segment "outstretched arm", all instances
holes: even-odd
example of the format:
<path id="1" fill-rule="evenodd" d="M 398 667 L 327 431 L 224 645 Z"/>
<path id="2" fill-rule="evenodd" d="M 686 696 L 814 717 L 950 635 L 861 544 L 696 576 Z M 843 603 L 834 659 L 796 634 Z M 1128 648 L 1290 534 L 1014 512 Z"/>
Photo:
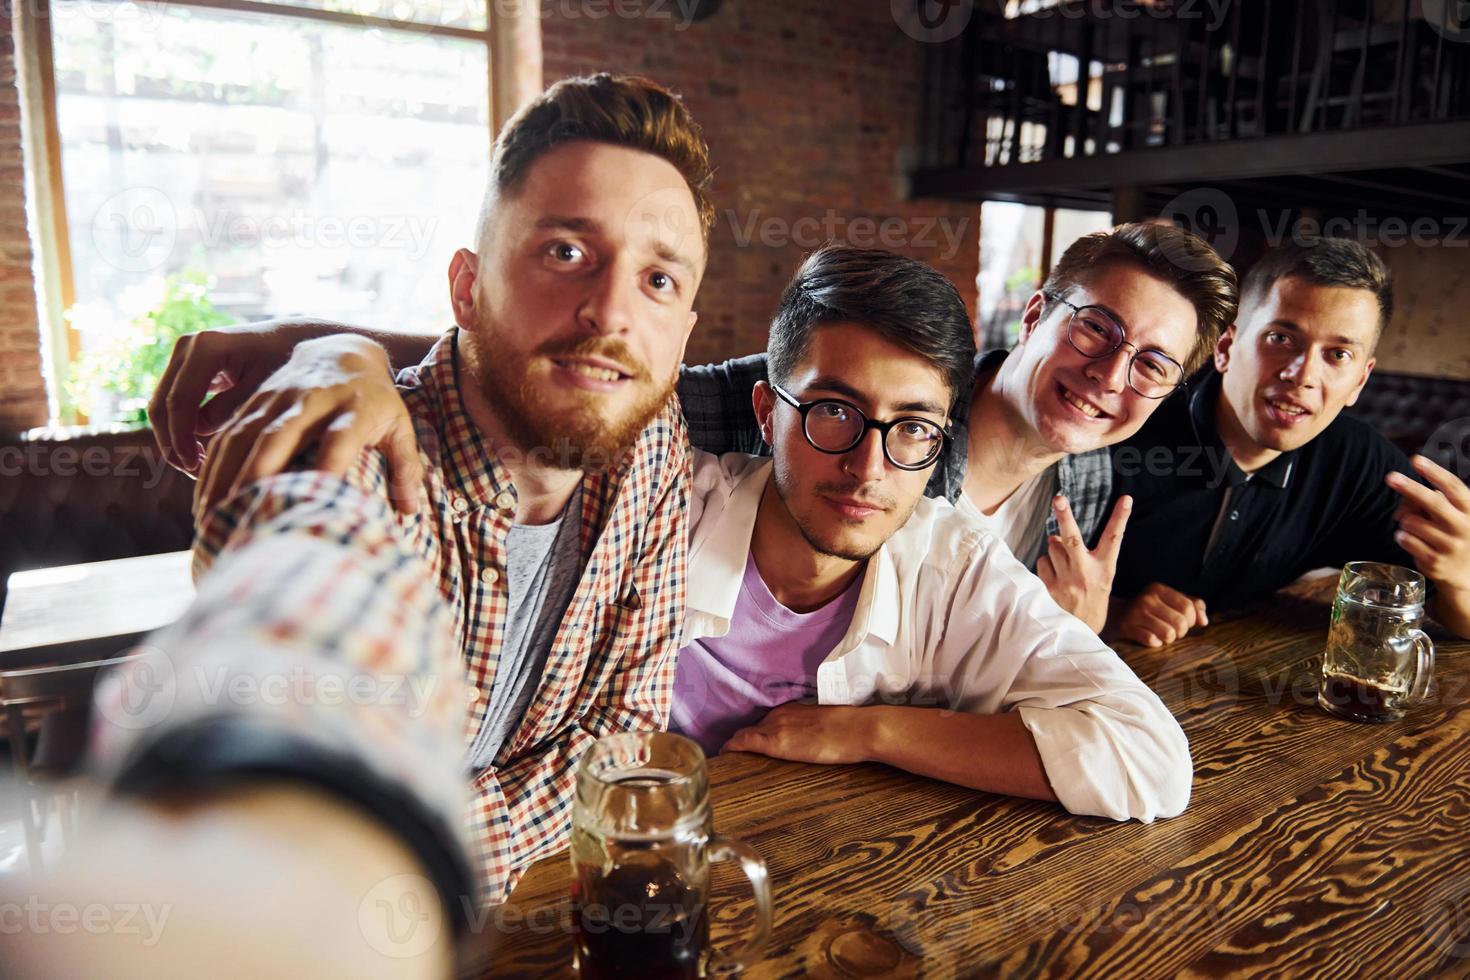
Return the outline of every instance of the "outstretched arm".
<path id="1" fill-rule="evenodd" d="M 209 962 L 214 977 L 431 978 L 448 976 L 453 968 L 453 934 L 444 921 L 457 910 L 445 907 L 412 850 L 379 823 L 355 807 L 302 785 L 271 782 L 239 787 L 168 805 L 114 803 L 102 811 L 85 833 L 70 841 L 59 865 L 33 877 L 0 884 L 0 902 L 14 908 L 103 910 L 115 916 L 104 928 L 24 929 L 6 937 L 6 977 L 188 978 L 199 975 L 199 964 Z M 228 945 L 228 964 L 219 956 Z"/>

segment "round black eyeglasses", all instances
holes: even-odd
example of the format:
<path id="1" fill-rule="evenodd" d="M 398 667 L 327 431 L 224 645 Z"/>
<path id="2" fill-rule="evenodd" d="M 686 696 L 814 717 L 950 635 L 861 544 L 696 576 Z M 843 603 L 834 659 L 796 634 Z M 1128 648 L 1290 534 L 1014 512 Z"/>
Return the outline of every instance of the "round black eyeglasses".
<path id="1" fill-rule="evenodd" d="M 863 440 L 870 429 L 880 432 L 885 458 L 895 467 L 905 470 L 921 470 L 934 464 L 950 437 L 949 427 L 921 417 L 905 416 L 882 422 L 870 419 L 854 405 L 837 399 L 821 399 L 803 403 L 779 385 L 772 382 L 771 387 L 779 397 L 801 413 L 804 436 L 812 447 L 827 454 L 838 455 L 851 451 Z"/>

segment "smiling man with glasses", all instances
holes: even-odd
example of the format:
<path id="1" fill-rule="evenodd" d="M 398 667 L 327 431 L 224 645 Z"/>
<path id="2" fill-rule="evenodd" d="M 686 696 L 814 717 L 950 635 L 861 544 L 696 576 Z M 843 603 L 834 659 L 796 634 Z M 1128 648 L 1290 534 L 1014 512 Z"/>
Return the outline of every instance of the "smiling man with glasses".
<path id="1" fill-rule="evenodd" d="M 1221 330 L 1234 316 L 1238 297 L 1235 273 L 1201 238 L 1171 226 L 1136 222 L 1082 238 L 1069 247 L 1024 310 L 1017 346 L 975 357 L 955 405 L 947 444 L 932 470 L 926 494 L 945 498 L 1001 538 L 1023 564 L 1037 572 L 1060 605 L 1100 632 L 1106 619 L 1116 560 L 1130 508 L 1127 498 L 1112 507 L 1113 476 L 1108 447 L 1130 437 L 1162 402 L 1160 379 L 1144 376 L 1149 364 L 1188 375 L 1205 362 Z M 393 364 L 420 361 L 432 337 L 368 331 L 322 321 L 287 320 L 210 330 L 180 340 L 149 411 L 163 452 L 188 469 L 199 458 L 196 437 L 227 427 L 209 452 L 228 461 L 213 467 L 215 485 L 244 484 L 269 476 L 316 443 L 315 466 L 333 473 L 368 446 L 382 450 L 395 473 L 406 471 L 410 485 L 417 462 L 403 406 L 385 372 L 355 366 L 330 343 L 297 346 L 300 341 L 349 330 L 383 344 Z M 683 370 L 678 389 L 693 446 L 714 453 L 768 454 L 749 399 L 752 386 L 768 377 L 765 353 Z M 210 387 L 228 388 L 201 409 L 199 402 Z M 268 402 L 255 392 L 271 372 Z M 398 497 L 399 509 L 413 511 L 412 498 Z M 1079 327 L 1074 309 L 1089 312 Z M 243 403 L 243 419 L 228 420 Z"/>
<path id="2" fill-rule="evenodd" d="M 688 604 L 675 680 L 671 727 L 699 741 L 708 753 L 743 750 L 818 764 L 875 761 L 986 791 L 1061 802 L 1070 812 L 1144 821 L 1181 812 L 1188 800 L 1191 772 L 1187 741 L 1166 708 L 1092 632 L 1061 609 L 995 536 L 924 491 L 947 440 L 952 406 L 970 385 L 975 353 L 966 310 L 955 288 L 933 268 L 890 253 L 832 246 L 811 255 L 790 284 L 770 330 L 769 379 L 755 384 L 751 398 L 757 423 L 774 456 L 695 453 Z"/>

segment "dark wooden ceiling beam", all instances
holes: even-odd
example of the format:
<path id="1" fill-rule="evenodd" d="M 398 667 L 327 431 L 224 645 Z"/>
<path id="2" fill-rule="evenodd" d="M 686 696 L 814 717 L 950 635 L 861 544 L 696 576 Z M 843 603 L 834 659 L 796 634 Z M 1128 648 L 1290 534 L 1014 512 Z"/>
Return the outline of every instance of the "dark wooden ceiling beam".
<path id="1" fill-rule="evenodd" d="M 1112 154 L 991 167 L 921 169 L 911 177 L 912 196 L 957 199 L 994 198 L 997 193 L 1047 193 L 1059 188 L 1102 190 L 1123 186 L 1147 186 L 1176 183 L 1199 185 L 1242 179 L 1454 164 L 1470 159 L 1470 122 L 1459 121 L 1351 131 L 1338 131 L 1241 141 L 1160 147 Z"/>

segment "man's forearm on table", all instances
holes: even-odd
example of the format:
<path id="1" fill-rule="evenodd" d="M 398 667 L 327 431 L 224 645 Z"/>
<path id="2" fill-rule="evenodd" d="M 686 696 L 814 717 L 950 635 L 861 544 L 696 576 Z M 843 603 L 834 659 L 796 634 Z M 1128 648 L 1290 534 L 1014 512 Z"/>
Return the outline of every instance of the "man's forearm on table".
<path id="1" fill-rule="evenodd" d="M 1014 712 L 990 715 L 951 711 L 946 709 L 877 705 L 862 709 L 874 713 L 869 758 L 917 774 L 984 791 L 1025 798 L 1056 801 L 1057 796 L 1048 779 L 1036 742 L 1019 715 Z"/>

